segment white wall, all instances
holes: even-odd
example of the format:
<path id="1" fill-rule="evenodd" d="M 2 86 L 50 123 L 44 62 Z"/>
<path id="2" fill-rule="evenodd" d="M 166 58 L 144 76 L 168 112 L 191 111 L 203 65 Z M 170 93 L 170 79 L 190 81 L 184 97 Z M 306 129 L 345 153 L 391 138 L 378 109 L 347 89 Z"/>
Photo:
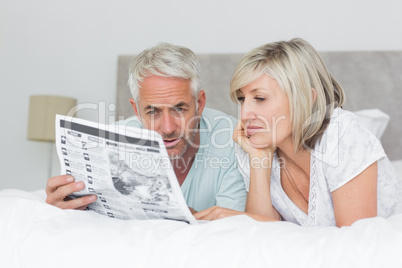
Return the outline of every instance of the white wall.
<path id="1" fill-rule="evenodd" d="M 46 143 L 26 140 L 29 96 L 33 94 L 44 94 L 63 95 L 77 98 L 80 103 L 112 104 L 115 100 L 117 55 L 136 53 L 161 41 L 171 42 L 189 47 L 198 53 L 246 52 L 252 48 L 268 42 L 295 37 L 301 37 L 309 41 L 319 50 L 402 50 L 402 30 L 401 1 L 338 0 L 334 1 L 305 0 L 281 1 L 257 0 L 240 1 L 228 0 L 170 0 L 136 1 L 122 0 L 109 1 L 103 0 L 0 0 L 0 89 L 1 103 L 0 162 L 1 167 L 0 189 L 11 188 L 30 190 L 44 188 L 47 180 L 47 166 L 48 148 Z M 83 118 L 99 120 L 98 111 L 88 110 L 78 115 Z M 58 160 L 54 154 L 54 176 L 58 171 Z"/>

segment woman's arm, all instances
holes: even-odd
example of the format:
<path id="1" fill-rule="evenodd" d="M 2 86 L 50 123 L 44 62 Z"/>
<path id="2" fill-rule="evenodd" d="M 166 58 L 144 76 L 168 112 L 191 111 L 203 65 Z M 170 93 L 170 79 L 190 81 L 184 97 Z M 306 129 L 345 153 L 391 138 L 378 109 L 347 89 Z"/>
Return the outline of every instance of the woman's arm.
<path id="1" fill-rule="evenodd" d="M 377 215 L 377 162 L 372 164 L 361 173 L 344 185 L 332 192 L 335 220 L 338 227 L 351 225 L 354 222 L 360 219 L 378 216 Z"/>
<path id="2" fill-rule="evenodd" d="M 270 191 L 271 172 L 273 157 L 276 148 L 254 148 L 244 133 L 244 129 L 240 120 L 234 132 L 233 137 L 234 141 L 239 144 L 244 151 L 249 154 L 250 162 L 250 180 L 249 191 L 247 195 L 245 211 L 252 214 L 266 216 L 273 219 L 280 220 L 280 215 L 272 205 Z"/>
<path id="3" fill-rule="evenodd" d="M 250 158 L 250 182 L 249 191 L 247 195 L 245 212 L 242 212 L 216 206 L 201 211 L 194 214 L 195 218 L 199 220 L 214 220 L 237 215 L 246 215 L 258 221 L 278 221 L 281 219 L 280 215 L 272 205 L 270 191 L 271 170 L 272 166 L 273 156 L 276 148 L 260 148 L 262 149 L 253 148 L 248 139 L 244 135 L 244 130 L 240 120 L 233 134 L 234 141 L 240 145 L 244 151 L 248 153 Z"/>
<path id="4" fill-rule="evenodd" d="M 280 220 L 280 215 L 272 205 L 271 198 L 270 189 L 271 173 L 274 150 L 260 150 L 249 154 L 250 158 L 250 182 L 249 191 L 247 195 L 245 211 L 249 213 L 260 215 L 267 216 L 274 219 Z"/>

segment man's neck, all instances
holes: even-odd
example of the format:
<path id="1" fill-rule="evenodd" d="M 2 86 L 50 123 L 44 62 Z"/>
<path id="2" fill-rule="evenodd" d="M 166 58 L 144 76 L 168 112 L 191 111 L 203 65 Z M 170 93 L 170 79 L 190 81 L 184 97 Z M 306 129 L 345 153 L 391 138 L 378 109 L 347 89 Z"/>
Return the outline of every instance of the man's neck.
<path id="1" fill-rule="evenodd" d="M 188 174 L 194 161 L 196 155 L 198 151 L 198 149 L 200 142 L 200 132 L 198 131 L 194 138 L 193 142 L 191 143 L 195 146 L 190 145 L 186 151 L 181 158 L 171 160 L 172 165 L 180 186 L 182 185 Z"/>

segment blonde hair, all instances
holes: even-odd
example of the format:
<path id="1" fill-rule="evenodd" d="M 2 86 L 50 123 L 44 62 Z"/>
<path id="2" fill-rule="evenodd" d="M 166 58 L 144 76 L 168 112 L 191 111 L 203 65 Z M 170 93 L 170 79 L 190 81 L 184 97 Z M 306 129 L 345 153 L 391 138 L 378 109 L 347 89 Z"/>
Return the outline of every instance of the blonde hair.
<path id="1" fill-rule="evenodd" d="M 345 100 L 345 94 L 342 88 L 339 84 L 329 72 L 319 54 L 309 43 L 300 38 L 296 38 L 289 41 L 282 41 L 266 44 L 256 48 L 243 56 L 236 68 L 230 83 L 230 93 L 232 100 L 236 102 L 239 95 L 239 90 L 264 74 L 269 76 L 277 81 L 280 87 L 284 90 L 288 97 L 289 101 L 290 115 L 293 129 L 292 133 L 295 150 L 302 148 L 314 148 L 316 142 L 320 140 L 329 122 L 331 115 L 335 107 L 342 107 Z M 312 87 L 316 92 L 316 98 L 313 102 Z"/>

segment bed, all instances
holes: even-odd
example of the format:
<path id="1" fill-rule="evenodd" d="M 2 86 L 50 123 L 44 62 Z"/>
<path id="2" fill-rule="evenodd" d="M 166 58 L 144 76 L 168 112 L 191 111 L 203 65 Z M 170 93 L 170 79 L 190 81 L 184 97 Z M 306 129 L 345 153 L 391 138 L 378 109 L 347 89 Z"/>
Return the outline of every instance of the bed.
<path id="1" fill-rule="evenodd" d="M 130 221 L 112 219 L 87 211 L 62 210 L 45 203 L 45 193 L 43 189 L 31 192 L 14 189 L 0 190 L 0 267 L 159 267 L 371 267 L 402 267 L 402 213 L 386 219 L 378 217 L 358 221 L 349 227 L 302 227 L 286 222 L 261 223 L 245 216 L 237 216 L 207 223 L 192 225 L 182 222 L 166 220 Z M 379 137 L 398 174 L 402 177 L 402 127 L 401 123 L 402 113 L 400 106 L 402 102 L 402 51 L 380 51 L 376 52 L 321 52 L 330 70 L 344 87 L 348 98 L 344 108 L 358 112 L 371 130 Z M 203 87 L 207 95 L 207 106 L 219 109 L 237 117 L 239 108 L 230 101 L 228 94 L 230 77 L 241 54 L 205 54 L 199 56 L 203 69 Z M 117 100 L 116 119 L 122 119 L 132 115 L 127 84 L 127 70 L 132 55 L 123 55 L 118 58 Z"/>

